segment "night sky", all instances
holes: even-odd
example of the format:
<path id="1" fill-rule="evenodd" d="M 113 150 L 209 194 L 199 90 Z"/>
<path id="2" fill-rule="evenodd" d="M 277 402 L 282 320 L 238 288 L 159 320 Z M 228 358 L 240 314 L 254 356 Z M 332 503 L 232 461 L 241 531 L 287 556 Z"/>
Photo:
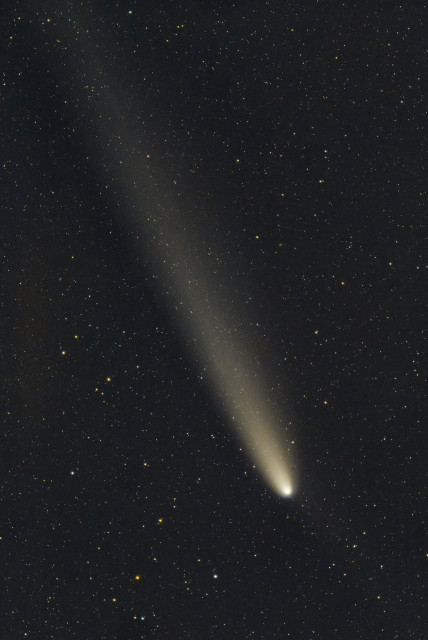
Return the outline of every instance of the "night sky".
<path id="1" fill-rule="evenodd" d="M 1 252 L 2 445 L 1 450 L 1 638 L 18 639 L 306 640 L 426 640 L 427 478 L 426 384 L 422 359 L 426 277 L 426 100 L 426 26 L 422 2 L 350 1 L 179 1 L 57 2 L 2 3 Z M 272 478 L 288 477 L 291 496 L 282 495 Z"/>

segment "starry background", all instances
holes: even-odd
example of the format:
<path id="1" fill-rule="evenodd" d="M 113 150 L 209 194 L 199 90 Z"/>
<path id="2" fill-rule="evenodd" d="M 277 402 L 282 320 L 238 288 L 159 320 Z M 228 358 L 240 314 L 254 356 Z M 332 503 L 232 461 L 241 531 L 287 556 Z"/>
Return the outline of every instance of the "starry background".
<path id="1" fill-rule="evenodd" d="M 3 408 L 1 487 L 2 626 L 5 638 L 313 639 L 346 638 L 427 639 L 423 597 L 427 558 L 425 393 L 422 351 L 426 192 L 423 84 L 426 65 L 422 3 L 309 1 L 179 2 L 7 3 L 2 5 L 2 212 L 2 384 Z M 174 316 L 175 284 L 152 260 L 160 242 L 150 223 L 173 202 L 176 233 L 189 237 L 188 246 L 222 303 L 236 309 L 237 327 L 264 360 L 257 376 L 268 372 L 271 393 L 293 435 L 299 486 L 291 499 L 280 499 L 266 487 L 232 433 L 221 402 L 206 382 L 204 361 L 194 361 L 187 336 Z M 143 185 L 132 193 L 136 159 Z"/>

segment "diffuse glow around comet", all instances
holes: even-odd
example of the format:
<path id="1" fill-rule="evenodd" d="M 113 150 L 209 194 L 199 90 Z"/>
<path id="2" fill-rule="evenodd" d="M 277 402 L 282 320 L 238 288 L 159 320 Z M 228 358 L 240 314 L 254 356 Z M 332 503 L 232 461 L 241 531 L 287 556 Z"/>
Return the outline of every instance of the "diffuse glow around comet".
<path id="1" fill-rule="evenodd" d="M 167 178 L 168 168 L 157 163 L 138 141 L 137 116 L 141 111 L 141 104 L 133 104 L 132 94 L 123 99 L 124 81 L 123 69 L 106 68 L 106 59 L 99 54 L 107 47 L 95 42 L 85 27 L 70 33 L 68 23 L 63 21 L 61 38 L 69 41 L 69 51 L 79 53 L 73 59 L 73 68 L 76 75 L 76 59 L 81 61 L 79 72 L 80 87 L 75 81 L 74 86 L 84 100 L 84 86 L 92 86 L 91 102 L 94 115 L 88 127 L 88 137 L 96 152 L 109 166 L 121 193 L 126 226 L 132 229 L 138 252 L 149 258 L 153 272 L 161 275 L 164 285 L 172 295 L 180 327 L 187 337 L 195 358 L 205 371 L 211 388 L 220 399 L 239 440 L 266 483 L 280 496 L 290 496 L 295 490 L 295 478 L 292 472 L 293 464 L 285 431 L 280 416 L 270 400 L 266 374 L 247 345 L 248 337 L 239 328 L 249 323 L 236 307 L 232 316 L 232 298 L 226 311 L 227 282 L 220 282 L 208 256 L 194 249 L 203 245 L 204 234 L 202 229 L 190 232 L 195 226 L 183 209 L 173 191 L 174 180 Z"/>

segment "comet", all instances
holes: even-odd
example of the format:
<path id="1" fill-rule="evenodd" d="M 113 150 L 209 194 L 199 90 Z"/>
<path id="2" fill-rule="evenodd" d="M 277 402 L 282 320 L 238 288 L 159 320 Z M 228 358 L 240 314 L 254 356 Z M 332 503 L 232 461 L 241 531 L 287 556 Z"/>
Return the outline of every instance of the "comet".
<path id="1" fill-rule="evenodd" d="M 227 286 L 231 272 L 220 275 L 219 269 L 227 269 L 226 256 L 233 255 L 233 247 L 216 246 L 213 237 L 208 237 L 207 222 L 215 216 L 213 211 L 198 212 L 194 219 L 190 219 L 173 185 L 177 182 L 167 166 L 148 153 L 140 139 L 137 125 L 143 109 L 152 114 L 151 106 L 136 103 L 130 91 L 125 100 L 124 68 L 113 62 L 106 66 L 107 57 L 102 55 L 105 46 L 95 45 L 85 28 L 70 32 L 68 23 L 64 20 L 60 39 L 69 40 L 69 49 L 78 53 L 72 57 L 71 68 L 75 76 L 83 79 L 80 91 L 86 100 L 84 84 L 93 87 L 92 107 L 96 116 L 88 126 L 87 134 L 96 157 L 104 158 L 116 180 L 123 204 L 121 221 L 135 240 L 135 248 L 168 292 L 168 309 L 181 330 L 198 366 L 202 369 L 211 390 L 224 409 L 229 423 L 256 470 L 270 488 L 279 496 L 290 497 L 296 491 L 288 436 L 281 414 L 275 406 L 270 392 L 273 386 L 252 344 L 258 341 L 248 328 L 252 323 L 245 308 L 240 308 Z M 205 246 L 213 247 L 209 253 L 200 249 Z M 76 72 L 76 60 L 80 61 L 81 68 Z M 158 159 L 166 156 L 159 152 Z"/>

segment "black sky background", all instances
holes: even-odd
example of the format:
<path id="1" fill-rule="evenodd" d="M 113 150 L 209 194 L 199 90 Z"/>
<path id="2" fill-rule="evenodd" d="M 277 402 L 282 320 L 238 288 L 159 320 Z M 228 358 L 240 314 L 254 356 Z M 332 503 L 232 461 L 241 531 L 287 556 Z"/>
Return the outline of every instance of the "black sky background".
<path id="1" fill-rule="evenodd" d="M 4 638 L 303 638 L 427 638 L 428 631 L 423 593 L 427 560 L 425 388 L 422 341 L 425 282 L 426 143 L 423 89 L 426 63 L 422 4 L 310 2 L 161 3 L 3 4 L 2 169 L 2 370 L 3 410 L 1 556 L 5 583 L 1 597 Z M 159 239 L 138 220 L 160 214 L 172 201 L 178 227 L 189 229 L 190 251 L 208 274 L 221 302 L 237 311 L 237 330 L 248 339 L 270 380 L 272 397 L 293 433 L 299 485 L 291 500 L 279 499 L 265 486 L 232 433 L 221 402 L 205 380 L 204 361 L 194 362 L 188 336 L 176 322 L 174 284 L 150 260 Z M 130 164 L 140 158 L 142 187 L 135 193 L 118 163 Z M 124 149 L 116 136 L 121 127 L 131 134 Z"/>

